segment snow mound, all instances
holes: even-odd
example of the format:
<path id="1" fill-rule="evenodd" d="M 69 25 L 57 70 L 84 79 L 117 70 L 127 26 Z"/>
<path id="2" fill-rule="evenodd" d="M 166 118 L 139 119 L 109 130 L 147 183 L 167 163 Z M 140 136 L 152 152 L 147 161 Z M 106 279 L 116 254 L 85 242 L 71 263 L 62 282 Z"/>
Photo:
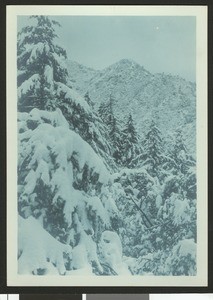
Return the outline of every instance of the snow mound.
<path id="1" fill-rule="evenodd" d="M 179 241 L 178 245 L 176 246 L 174 250 L 178 250 L 180 256 L 185 256 L 190 255 L 194 260 L 196 257 L 196 244 L 193 239 L 184 239 L 186 240 Z"/>
<path id="2" fill-rule="evenodd" d="M 122 255 L 122 248 L 121 241 L 117 233 L 110 231 L 104 231 L 101 237 L 100 248 L 102 256 L 103 262 L 110 266 L 118 275 L 131 275 L 130 271 L 128 269 L 127 265 L 123 262 Z"/>
<path id="3" fill-rule="evenodd" d="M 63 258 L 63 253 L 71 254 L 72 248 L 68 245 L 63 244 L 58 241 L 51 236 L 48 232 L 44 230 L 37 220 L 32 217 L 25 219 L 19 216 L 19 244 L 18 242 L 19 250 L 18 270 L 19 274 L 37 274 L 37 272 L 42 270 L 46 274 L 65 274 L 66 271 Z"/>

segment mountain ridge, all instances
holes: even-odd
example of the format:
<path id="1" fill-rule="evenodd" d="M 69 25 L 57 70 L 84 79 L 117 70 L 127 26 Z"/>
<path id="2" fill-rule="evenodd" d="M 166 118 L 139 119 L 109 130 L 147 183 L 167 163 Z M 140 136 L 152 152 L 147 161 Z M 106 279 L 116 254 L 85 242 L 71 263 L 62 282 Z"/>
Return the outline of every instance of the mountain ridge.
<path id="1" fill-rule="evenodd" d="M 147 69 L 142 65 L 134 60 L 134 59 L 127 58 L 123 58 L 111 64 L 110 65 L 100 69 L 90 67 L 74 60 L 69 59 L 67 60 L 68 68 L 68 72 L 71 66 L 72 67 L 74 66 L 72 65 L 79 66 L 80 69 L 87 69 L 88 71 L 95 72 L 102 72 L 109 68 L 113 67 L 113 66 L 125 63 L 125 64 L 129 64 L 136 65 L 145 70 L 146 72 L 157 76 L 163 74 L 166 76 L 171 76 L 175 78 L 180 78 L 187 82 L 189 82 L 193 84 L 195 84 L 195 81 L 186 79 L 182 76 L 173 74 L 172 73 L 158 72 L 152 72 Z"/>
<path id="2" fill-rule="evenodd" d="M 196 109 L 196 84 L 181 77 L 176 75 L 161 73 L 152 74 L 135 61 L 127 59 L 122 59 L 117 62 L 101 70 L 96 70 L 84 66 L 76 62 L 68 61 L 68 71 L 72 87 L 83 95 L 88 92 L 97 109 L 101 102 L 108 101 L 111 96 L 114 98 L 114 110 L 117 117 L 121 120 L 125 119 L 128 114 L 132 113 L 139 134 L 143 136 L 151 122 L 152 119 L 155 119 L 163 133 L 173 135 L 176 129 L 181 129 L 185 137 L 189 149 L 192 153 L 195 152 L 195 131 Z"/>

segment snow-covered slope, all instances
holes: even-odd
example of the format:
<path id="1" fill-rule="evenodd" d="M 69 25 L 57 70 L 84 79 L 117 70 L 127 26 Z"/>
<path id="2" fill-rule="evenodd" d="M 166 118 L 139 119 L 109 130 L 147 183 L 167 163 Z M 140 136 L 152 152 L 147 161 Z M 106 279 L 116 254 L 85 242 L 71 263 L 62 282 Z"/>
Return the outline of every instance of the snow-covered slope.
<path id="1" fill-rule="evenodd" d="M 115 113 L 121 119 L 125 119 L 127 115 L 131 112 L 135 120 L 138 131 L 143 136 L 153 117 L 164 134 L 167 135 L 171 132 L 171 137 L 177 128 L 181 128 L 184 132 L 184 136 L 189 149 L 193 153 L 195 149 L 195 133 L 196 103 L 196 87 L 195 83 L 190 82 L 178 76 L 167 75 L 163 73 L 159 74 L 152 74 L 146 70 L 141 65 L 131 60 L 123 59 L 118 62 L 100 71 L 94 70 L 81 65 L 75 62 L 69 61 L 69 74 L 71 81 L 76 81 L 72 83 L 79 93 L 84 94 L 88 91 L 92 100 L 98 105 L 102 102 L 110 99 L 110 94 L 115 100 Z"/>
<path id="2" fill-rule="evenodd" d="M 83 94 L 85 94 L 87 90 L 87 88 L 89 84 L 91 79 L 97 74 L 99 74 L 99 71 L 97 71 L 91 68 L 89 68 L 74 61 L 69 61 L 71 60 L 67 61 L 67 67 L 69 75 L 69 85 L 76 90 Z"/>

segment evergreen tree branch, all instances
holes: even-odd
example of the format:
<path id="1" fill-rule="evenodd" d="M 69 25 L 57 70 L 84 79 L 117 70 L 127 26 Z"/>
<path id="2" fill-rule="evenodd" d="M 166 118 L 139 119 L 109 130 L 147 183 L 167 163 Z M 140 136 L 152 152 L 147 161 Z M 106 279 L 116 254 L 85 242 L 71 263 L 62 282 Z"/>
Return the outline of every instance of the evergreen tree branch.
<path id="1" fill-rule="evenodd" d="M 128 198 L 134 203 L 137 208 L 142 214 L 147 221 L 150 225 L 151 226 L 153 226 L 152 222 L 151 222 L 147 216 L 137 204 L 133 199 L 133 198 L 129 196 Z"/>

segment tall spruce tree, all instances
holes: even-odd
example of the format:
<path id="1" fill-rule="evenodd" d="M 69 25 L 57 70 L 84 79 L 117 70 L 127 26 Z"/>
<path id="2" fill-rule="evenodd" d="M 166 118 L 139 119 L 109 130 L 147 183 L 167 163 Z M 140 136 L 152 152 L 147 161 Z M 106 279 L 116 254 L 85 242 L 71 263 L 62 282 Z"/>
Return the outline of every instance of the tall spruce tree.
<path id="1" fill-rule="evenodd" d="M 66 51 L 55 42 L 57 36 L 55 30 L 55 26 L 60 26 L 60 24 L 46 16 L 31 16 L 30 19 L 34 20 L 33 24 L 25 27 L 18 33 L 17 52 L 17 58 L 18 76 L 17 80 L 18 90 L 18 109 L 21 111 L 29 111 L 35 107 L 41 109 L 54 109 L 56 106 L 56 95 L 57 83 L 60 82 L 66 84 L 68 74 L 66 66 L 64 62 L 66 58 Z"/>
<path id="2" fill-rule="evenodd" d="M 111 140 L 113 149 L 112 154 L 114 159 L 117 164 L 121 164 L 122 154 L 123 151 L 122 150 L 123 141 L 122 137 L 122 133 L 119 127 L 117 118 L 114 116 L 113 115 L 113 119 L 111 123 L 109 135 Z"/>
<path id="3" fill-rule="evenodd" d="M 45 243 L 41 264 L 29 249 L 23 249 L 20 242 L 20 264 L 22 269 L 27 263 L 24 258 L 31 256 L 36 266 L 27 265 L 36 273 L 40 272 L 45 273 L 49 270 L 50 261 L 62 275 L 68 271 L 81 268 L 82 255 L 85 263 L 89 263 L 96 274 L 104 272 L 99 262 L 96 244 L 105 228 L 111 230 L 111 219 L 116 219 L 116 206 L 113 207 L 113 200 L 108 200 L 108 193 L 102 191 L 103 186 L 107 191 L 108 185 L 109 173 L 106 167 L 112 165 L 110 154 L 110 146 L 105 136 L 105 128 L 103 122 L 93 111 L 87 97 L 82 97 L 75 91 L 66 85 L 67 70 L 63 65 L 63 61 L 66 57 L 65 51 L 54 43 L 55 36 L 54 27 L 57 23 L 44 16 L 35 16 L 35 25 L 25 27 L 19 35 L 18 46 L 18 78 L 19 110 L 30 113 L 19 114 L 19 164 L 18 168 L 19 200 L 18 206 L 20 215 L 25 219 L 33 218 L 40 222 L 42 228 L 41 233 L 47 237 L 51 234 L 51 241 L 59 240 L 62 244 L 59 251 L 63 251 L 63 244 L 67 244 L 73 247 L 72 255 L 63 258 L 63 253 L 53 249 L 53 258 L 49 257 L 49 246 L 41 239 L 33 246 L 39 251 Z M 60 267 L 54 258 L 60 254 Z M 27 139 L 22 137 L 28 134 Z"/>
<path id="4" fill-rule="evenodd" d="M 123 130 L 123 150 L 122 148 L 123 154 L 123 164 L 126 166 L 131 167 L 135 167 L 137 163 L 137 158 L 141 150 L 139 144 L 137 131 L 136 131 L 135 127 L 131 113 L 130 113 L 125 127 Z"/>
<path id="5" fill-rule="evenodd" d="M 111 144 L 111 154 L 114 159 L 116 163 L 121 163 L 122 151 L 122 133 L 119 126 L 118 121 L 114 113 L 114 99 L 111 95 L 109 99 L 107 102 L 102 102 L 99 107 L 98 112 L 98 114 L 106 126 L 107 130 L 108 138 Z"/>
<path id="6" fill-rule="evenodd" d="M 108 144 L 104 126 L 93 110 L 93 102 L 90 98 L 89 93 L 86 93 L 85 97 L 81 97 L 76 91 L 66 85 L 68 74 L 65 61 L 66 57 L 66 51 L 54 42 L 57 37 L 55 30 L 55 26 L 60 26 L 59 23 L 46 16 L 36 16 L 31 18 L 34 20 L 34 24 L 23 28 L 18 35 L 18 55 L 17 59 L 18 69 L 18 109 L 21 111 L 29 111 L 34 108 L 38 108 L 44 110 L 54 110 L 59 107 L 67 120 L 71 129 L 76 131 L 80 136 L 92 146 L 94 150 L 107 160 L 112 165 L 112 160 L 110 157 L 110 145 Z"/>
<path id="7" fill-rule="evenodd" d="M 180 180 L 179 179 L 180 183 L 181 193 L 183 194 L 189 198 L 194 200 L 196 197 L 196 173 L 195 175 L 196 169 L 195 171 L 196 162 L 194 158 L 189 153 L 185 144 L 183 136 L 181 130 L 177 130 L 175 136 L 175 142 L 172 151 L 171 155 L 175 162 L 175 167 L 173 171 L 175 175 L 179 176 Z"/>
<path id="8" fill-rule="evenodd" d="M 157 173 L 162 162 L 163 145 L 162 142 L 161 132 L 157 126 L 156 125 L 154 121 L 152 121 L 149 129 L 147 133 L 143 142 L 144 149 L 144 153 L 143 157 L 144 161 L 143 164 L 148 166 L 149 170 L 151 173 L 151 175 L 157 175 Z"/>
<path id="9" fill-rule="evenodd" d="M 110 99 L 108 101 L 104 102 L 101 103 L 98 110 L 98 113 L 101 118 L 105 124 L 109 127 L 109 131 L 110 131 L 112 123 L 114 122 L 114 99 L 110 94 Z"/>
<path id="10" fill-rule="evenodd" d="M 175 142 L 171 154 L 174 159 L 176 163 L 176 167 L 178 168 L 181 173 L 186 174 L 190 166 L 191 166 L 195 165 L 195 161 L 192 156 L 189 155 L 188 152 L 187 148 L 185 144 L 181 130 L 177 130 L 175 134 Z"/>

